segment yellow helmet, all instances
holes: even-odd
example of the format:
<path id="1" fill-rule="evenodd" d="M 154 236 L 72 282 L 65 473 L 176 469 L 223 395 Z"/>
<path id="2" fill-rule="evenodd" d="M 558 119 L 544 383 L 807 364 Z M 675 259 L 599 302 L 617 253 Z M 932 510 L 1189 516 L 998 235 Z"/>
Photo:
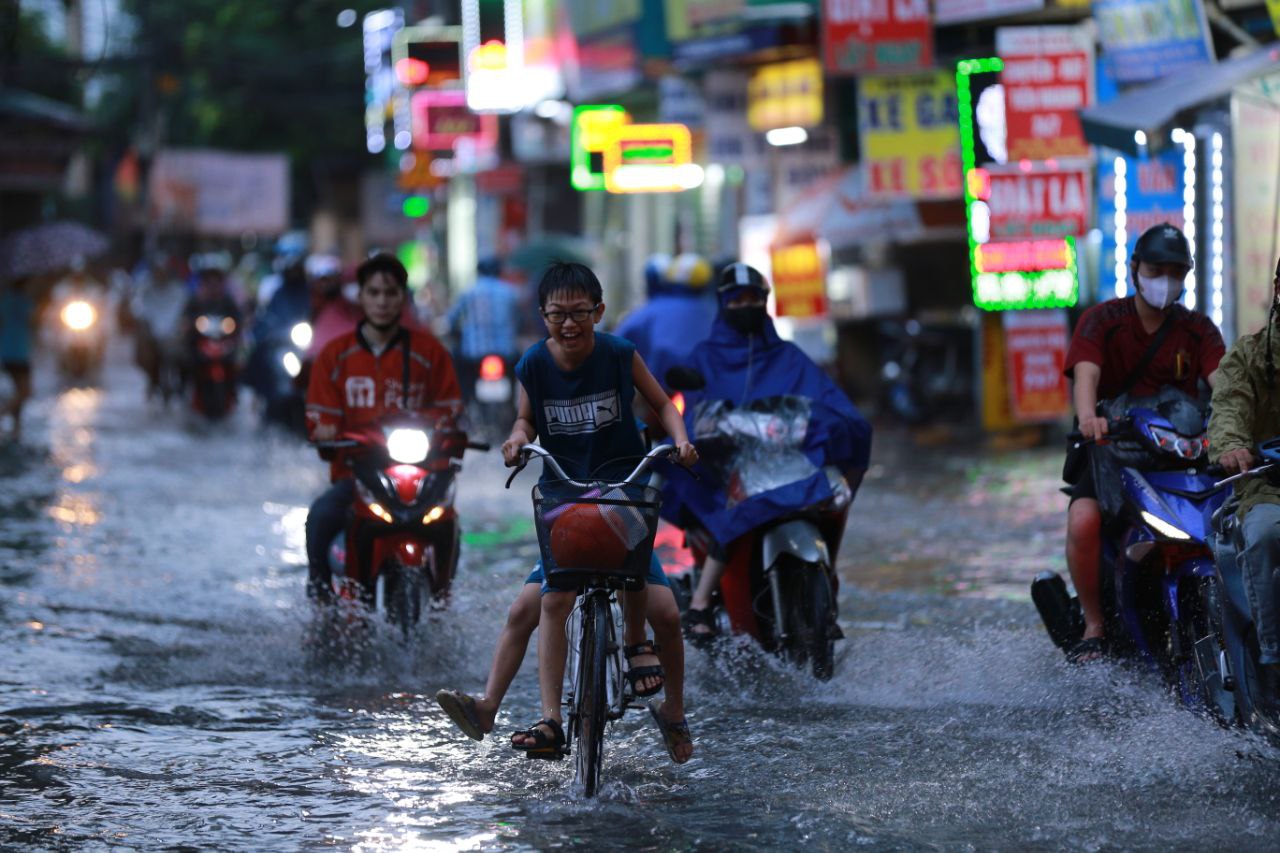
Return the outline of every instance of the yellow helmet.
<path id="1" fill-rule="evenodd" d="M 694 289 L 701 289 L 710 284 L 714 275 L 713 267 L 707 259 L 695 253 L 683 253 L 673 258 L 668 268 L 666 278 L 667 282 L 673 285 L 682 285 Z"/>

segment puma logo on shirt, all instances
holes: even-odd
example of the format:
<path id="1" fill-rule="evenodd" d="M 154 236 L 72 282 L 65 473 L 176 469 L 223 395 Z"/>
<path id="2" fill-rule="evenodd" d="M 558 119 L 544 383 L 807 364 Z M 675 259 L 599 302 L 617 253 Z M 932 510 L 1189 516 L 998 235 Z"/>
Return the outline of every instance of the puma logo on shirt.
<path id="1" fill-rule="evenodd" d="M 596 432 L 620 420 L 620 399 L 616 389 L 596 394 L 568 400 L 548 400 L 544 402 L 544 413 L 548 432 L 552 434 L 582 434 Z"/>

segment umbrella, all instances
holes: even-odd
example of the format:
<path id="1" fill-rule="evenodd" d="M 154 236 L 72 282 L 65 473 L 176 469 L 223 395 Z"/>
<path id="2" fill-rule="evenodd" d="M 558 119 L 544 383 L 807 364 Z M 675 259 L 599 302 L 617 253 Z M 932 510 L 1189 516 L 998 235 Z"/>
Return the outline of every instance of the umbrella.
<path id="1" fill-rule="evenodd" d="M 0 241 L 0 279 L 14 279 L 57 272 L 70 267 L 76 259 L 88 260 L 105 252 L 109 246 L 109 240 L 98 231 L 76 222 L 66 221 L 36 225 L 13 232 Z"/>

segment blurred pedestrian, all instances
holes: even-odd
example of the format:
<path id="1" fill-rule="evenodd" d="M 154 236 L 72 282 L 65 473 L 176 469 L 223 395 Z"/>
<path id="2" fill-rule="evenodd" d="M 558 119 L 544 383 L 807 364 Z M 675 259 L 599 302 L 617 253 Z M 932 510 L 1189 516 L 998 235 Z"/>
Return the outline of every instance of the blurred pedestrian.
<path id="1" fill-rule="evenodd" d="M 519 292 L 502 278 L 503 264 L 497 256 L 479 260 L 475 284 L 454 303 L 447 316 L 449 328 L 458 339 L 455 362 L 464 397 L 468 402 L 474 395 L 481 361 L 488 355 L 498 355 L 505 365 L 504 375 L 510 374 L 518 354 L 517 331 L 519 316 Z"/>
<path id="2" fill-rule="evenodd" d="M 35 309 L 24 278 L 0 285 L 0 366 L 11 378 L 15 387 L 12 400 L 8 401 L 3 410 L 12 420 L 11 437 L 15 442 L 21 439 L 21 415 L 24 404 L 31 395 L 31 344 L 32 328 Z"/>

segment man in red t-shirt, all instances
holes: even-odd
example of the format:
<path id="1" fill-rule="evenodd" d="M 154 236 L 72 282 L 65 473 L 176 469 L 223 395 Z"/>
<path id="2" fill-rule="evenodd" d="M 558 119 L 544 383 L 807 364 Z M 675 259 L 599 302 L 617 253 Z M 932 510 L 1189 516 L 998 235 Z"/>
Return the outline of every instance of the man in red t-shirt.
<path id="1" fill-rule="evenodd" d="M 380 254 L 366 260 L 357 270 L 358 302 L 364 318 L 354 330 L 333 339 L 321 350 L 311 371 L 306 406 L 308 434 L 313 442 L 336 439 L 340 432 L 377 423 L 386 413 L 401 409 L 446 417 L 456 416 L 460 408 L 460 391 L 453 363 L 445 347 L 430 333 L 404 327 L 401 321 L 408 293 L 406 269 L 393 255 Z M 324 603 L 333 594 L 327 549 L 335 536 L 343 529 L 355 488 L 350 469 L 336 460 L 331 465 L 331 486 L 313 503 L 306 522 L 306 543 L 309 568 L 308 594 Z"/>
<path id="2" fill-rule="evenodd" d="M 1107 420 L 1096 413 L 1097 402 L 1128 392 L 1138 397 L 1156 394 L 1162 386 L 1170 386 L 1196 397 L 1202 379 L 1211 386 L 1225 347 L 1219 330 L 1207 316 L 1190 311 L 1178 303 L 1193 263 L 1188 242 L 1182 231 L 1166 223 L 1147 230 L 1138 238 L 1130 262 L 1130 274 L 1139 295 L 1106 301 L 1086 310 L 1076 326 L 1066 358 L 1065 375 L 1073 380 L 1072 397 L 1080 431 L 1086 439 L 1096 440 L 1107 434 Z M 1091 464 L 1085 466 L 1083 474 L 1070 490 L 1066 558 L 1085 618 L 1083 638 L 1070 653 L 1071 660 L 1082 661 L 1098 658 L 1103 650 L 1104 623 L 1098 587 L 1102 521 Z M 1125 388 L 1166 319 L 1173 325 L 1142 372 Z"/>

